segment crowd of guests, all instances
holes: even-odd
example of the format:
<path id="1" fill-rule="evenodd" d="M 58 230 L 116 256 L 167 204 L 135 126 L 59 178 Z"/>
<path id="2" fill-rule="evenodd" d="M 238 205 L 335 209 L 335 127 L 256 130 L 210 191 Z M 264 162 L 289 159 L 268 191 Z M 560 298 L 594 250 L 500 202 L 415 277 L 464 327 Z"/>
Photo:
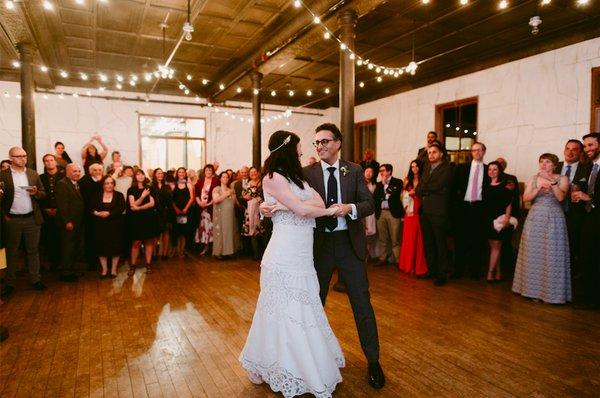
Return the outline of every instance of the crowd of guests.
<path id="1" fill-rule="evenodd" d="M 426 146 L 419 150 L 416 159 L 410 162 L 408 174 L 404 180 L 394 178 L 392 165 L 375 162 L 372 151 L 366 150 L 362 163 L 366 183 L 373 194 L 376 208 L 374 217 L 364 219 L 367 235 L 378 237 L 370 243 L 369 251 L 372 258 L 379 259 L 379 264 L 397 263 L 401 271 L 433 279 L 436 286 L 443 286 L 449 278 L 469 277 L 476 280 L 484 275 L 489 284 L 503 280 L 503 272 L 513 274 L 512 290 L 523 296 L 549 303 L 561 304 L 572 301 L 578 308 L 600 307 L 600 263 L 595 255 L 594 242 L 600 242 L 600 214 L 597 178 L 600 161 L 600 133 L 589 133 L 580 140 L 571 138 L 565 145 L 563 162 L 555 154 L 545 153 L 539 156 L 538 172 L 527 181 L 522 196 L 516 177 L 506 173 L 506 161 L 501 157 L 485 165 L 486 145 L 476 141 L 471 148 L 471 162 L 453 164 L 435 132 L 428 132 Z M 517 252 L 513 246 L 513 236 L 518 225 L 524 222 Z M 380 177 L 376 182 L 377 171 Z"/>
<path id="2" fill-rule="evenodd" d="M 594 253 L 594 243 L 600 241 L 600 211 L 597 178 L 600 161 L 600 133 L 586 134 L 582 140 L 571 139 L 565 145 L 563 162 L 554 154 L 545 153 L 539 157 L 538 172 L 527 181 L 522 196 L 516 177 L 506 173 L 506 161 L 501 157 L 485 165 L 486 146 L 480 141 L 472 145 L 470 163 L 453 164 L 435 132 L 428 132 L 426 146 L 420 148 L 404 179 L 395 178 L 392 164 L 378 164 L 372 150 L 366 150 L 362 161 L 365 183 L 374 197 L 375 213 L 364 220 L 370 257 L 380 265 L 397 264 L 400 270 L 420 278 L 432 278 L 436 286 L 443 286 L 449 278 L 485 278 L 490 283 L 499 282 L 514 271 L 512 290 L 524 296 L 550 303 L 574 302 L 579 307 L 596 307 L 600 305 L 600 266 Z M 52 267 L 60 272 L 60 280 L 74 283 L 82 272 L 77 266 L 82 252 L 88 269 L 99 269 L 101 278 L 115 277 L 120 261 L 126 261 L 131 276 L 139 265 L 151 274 L 155 261 L 174 257 L 185 258 L 190 251 L 223 259 L 243 253 L 259 261 L 269 237 L 269 218 L 260 218 L 260 205 L 263 200 L 260 171 L 253 167 L 219 172 L 219 163 L 208 164 L 200 171 L 180 167 L 175 170 L 143 170 L 138 167 L 124 165 L 119 151 L 112 152 L 110 162 L 106 161 L 108 149 L 100 136 L 93 136 L 81 150 L 81 167 L 72 161 L 61 142 L 55 143 L 55 153 L 43 155 L 44 173 L 40 175 L 25 166 L 28 156 L 22 148 L 12 148 L 6 161 L 1 164 L 3 243 L 7 248 L 8 266 L 3 293 L 10 294 L 14 290 L 17 252 L 23 242 L 31 282 L 36 290 L 46 289 L 40 278 L 39 242 Z M 524 222 L 518 250 L 512 245 L 515 229 Z"/>
<path id="3" fill-rule="evenodd" d="M 112 152 L 110 163 L 104 161 L 109 150 L 97 134 L 81 148 L 81 165 L 72 161 L 61 142 L 55 143 L 55 153 L 43 155 L 44 172 L 40 174 L 26 167 L 27 154 L 22 147 L 10 148 L 9 159 L 3 161 L 0 176 L 2 223 L 1 247 L 6 247 L 8 267 L 1 294 L 8 297 L 15 289 L 18 252 L 22 244 L 26 253 L 26 263 L 33 289 L 47 290 L 40 277 L 40 251 L 63 282 L 76 282 L 85 270 L 99 270 L 100 278 L 115 278 L 121 263 L 128 263 L 128 275 L 133 275 L 137 267 L 144 268 L 146 273 L 152 273 L 155 262 L 173 257 L 185 258 L 191 250 L 203 255 L 211 254 L 220 260 L 242 254 L 257 260 L 261 258 L 268 236 L 268 220 L 260 221 L 259 206 L 262 200 L 261 176 L 256 168 L 243 167 L 235 174 L 232 169 L 218 173 L 218 162 L 208 164 L 199 172 L 181 167 L 173 170 L 154 169 L 145 171 L 138 167 L 123 165 L 119 151 Z"/>

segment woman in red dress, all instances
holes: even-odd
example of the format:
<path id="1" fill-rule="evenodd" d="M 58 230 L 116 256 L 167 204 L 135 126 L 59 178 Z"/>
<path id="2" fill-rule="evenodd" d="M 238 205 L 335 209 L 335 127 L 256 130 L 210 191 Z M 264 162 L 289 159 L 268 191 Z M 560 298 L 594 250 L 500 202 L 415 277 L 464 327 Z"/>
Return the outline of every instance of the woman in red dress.
<path id="1" fill-rule="evenodd" d="M 416 276 L 425 276 L 428 271 L 425 255 L 424 256 L 423 242 L 419 217 L 419 209 L 421 205 L 421 198 L 415 194 L 415 189 L 419 183 L 422 175 L 422 166 L 420 160 L 413 160 L 410 164 L 409 171 L 404 182 L 404 189 L 402 193 L 402 200 L 405 211 L 401 250 L 399 260 L 399 266 L 400 270 L 406 273 L 415 273 Z"/>

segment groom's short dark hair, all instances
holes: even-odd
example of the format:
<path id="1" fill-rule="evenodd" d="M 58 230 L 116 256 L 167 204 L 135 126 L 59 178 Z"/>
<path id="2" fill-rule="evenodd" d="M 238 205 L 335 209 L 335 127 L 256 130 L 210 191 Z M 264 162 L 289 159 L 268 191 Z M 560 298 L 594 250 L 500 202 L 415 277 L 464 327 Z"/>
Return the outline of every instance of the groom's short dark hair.
<path id="1" fill-rule="evenodd" d="M 315 133 L 317 133 L 320 131 L 324 131 L 324 130 L 332 132 L 336 140 L 343 141 L 343 137 L 342 134 L 339 129 L 335 124 L 331 123 L 325 123 L 320 125 L 316 128 Z"/>

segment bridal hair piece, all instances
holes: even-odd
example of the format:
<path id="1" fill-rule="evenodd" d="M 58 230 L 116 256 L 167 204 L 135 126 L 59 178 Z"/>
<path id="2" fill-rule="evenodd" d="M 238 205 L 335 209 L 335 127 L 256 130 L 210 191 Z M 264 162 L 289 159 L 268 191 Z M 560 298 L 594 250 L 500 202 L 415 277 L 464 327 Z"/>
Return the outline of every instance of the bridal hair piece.
<path id="1" fill-rule="evenodd" d="M 270 151 L 271 154 L 280 149 L 284 146 L 288 144 L 291 140 L 291 135 L 288 135 L 286 139 L 283 142 L 283 143 L 274 149 Z"/>

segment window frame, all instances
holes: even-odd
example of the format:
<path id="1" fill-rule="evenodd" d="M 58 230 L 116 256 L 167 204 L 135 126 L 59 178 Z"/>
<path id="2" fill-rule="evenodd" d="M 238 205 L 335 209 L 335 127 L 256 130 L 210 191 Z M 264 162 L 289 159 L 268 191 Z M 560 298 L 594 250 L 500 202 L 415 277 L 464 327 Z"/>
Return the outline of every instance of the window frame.
<path id="1" fill-rule="evenodd" d="M 438 134 L 438 138 L 444 145 L 446 144 L 443 117 L 444 110 L 451 108 L 457 108 L 461 106 L 474 104 L 477 105 L 477 110 L 476 115 L 477 125 L 479 124 L 479 96 L 473 96 L 435 105 L 435 130 Z M 461 163 L 470 161 L 470 150 L 453 150 L 447 152 L 451 155 L 455 154 L 457 159 L 456 163 Z M 478 133 L 474 138 L 474 143 L 479 141 L 479 126 L 475 126 Z"/>

